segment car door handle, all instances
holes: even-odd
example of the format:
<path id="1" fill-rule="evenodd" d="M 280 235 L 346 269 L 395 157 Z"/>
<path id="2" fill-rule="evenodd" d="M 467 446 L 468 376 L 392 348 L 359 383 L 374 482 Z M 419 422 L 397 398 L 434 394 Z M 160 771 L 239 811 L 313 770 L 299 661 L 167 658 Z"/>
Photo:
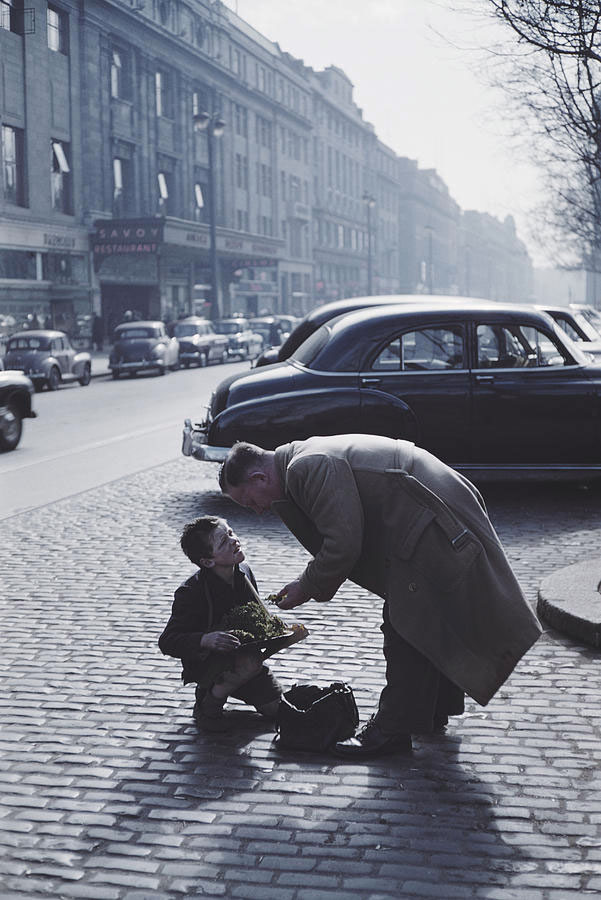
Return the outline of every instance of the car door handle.
<path id="1" fill-rule="evenodd" d="M 494 375 L 476 375 L 476 381 L 483 384 L 494 384 Z"/>
<path id="2" fill-rule="evenodd" d="M 377 386 L 381 384 L 381 378 L 377 377 L 361 377 L 361 386 Z"/>

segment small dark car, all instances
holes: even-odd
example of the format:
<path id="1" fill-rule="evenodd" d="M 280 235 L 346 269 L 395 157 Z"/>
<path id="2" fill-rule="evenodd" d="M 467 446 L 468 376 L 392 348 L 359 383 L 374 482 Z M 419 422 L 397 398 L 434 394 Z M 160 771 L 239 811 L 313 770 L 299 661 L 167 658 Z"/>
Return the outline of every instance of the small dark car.
<path id="1" fill-rule="evenodd" d="M 179 356 L 180 364 L 187 368 L 192 364 L 202 367 L 212 363 L 225 363 L 228 358 L 229 338 L 216 332 L 211 322 L 204 318 L 191 316 L 173 323 L 172 332 L 179 342 Z"/>
<path id="2" fill-rule="evenodd" d="M 229 340 L 229 355 L 243 359 L 253 359 L 261 352 L 263 345 L 263 340 L 261 335 L 253 330 L 250 321 L 242 316 L 222 319 L 215 321 L 215 328 L 221 334 L 227 335 Z"/>
<path id="3" fill-rule="evenodd" d="M 91 355 L 86 351 L 75 351 L 67 334 L 53 330 L 29 330 L 13 334 L 8 341 L 4 361 L 5 369 L 20 370 L 32 380 L 36 390 L 40 390 L 45 386 L 52 391 L 57 390 L 61 383 L 77 381 L 83 386 L 87 386 L 91 379 Z"/>
<path id="4" fill-rule="evenodd" d="M 34 391 L 34 386 L 31 380 L 20 371 L 9 370 L 0 372 L 0 452 L 13 451 L 19 444 L 22 433 L 22 422 L 24 418 L 35 418 L 36 414 L 32 407 L 32 398 Z"/>
<path id="5" fill-rule="evenodd" d="M 187 420 L 182 451 L 199 459 L 221 460 L 235 440 L 247 440 L 267 448 L 314 435 L 369 433 L 410 440 L 431 451 L 451 465 L 475 477 L 519 475 L 601 477 L 601 366 L 595 366 L 548 316 L 531 308 L 493 302 L 457 301 L 443 305 L 417 303 L 363 309 L 332 319 L 311 335 L 287 361 L 226 379 L 216 388 L 205 420 L 193 428 Z"/>
<path id="6" fill-rule="evenodd" d="M 179 343 L 177 338 L 168 336 L 164 323 L 160 321 L 134 321 L 121 324 L 114 331 L 114 342 L 109 359 L 109 367 L 115 380 L 125 371 L 133 376 L 141 371 L 156 370 L 163 376 L 168 368 L 175 371 L 179 368 Z"/>
<path id="7" fill-rule="evenodd" d="M 259 333 L 263 340 L 263 348 L 279 348 L 283 342 L 284 334 L 284 329 L 279 319 L 274 316 L 266 316 L 264 317 L 257 317 L 250 320 L 250 324 L 253 331 Z"/>

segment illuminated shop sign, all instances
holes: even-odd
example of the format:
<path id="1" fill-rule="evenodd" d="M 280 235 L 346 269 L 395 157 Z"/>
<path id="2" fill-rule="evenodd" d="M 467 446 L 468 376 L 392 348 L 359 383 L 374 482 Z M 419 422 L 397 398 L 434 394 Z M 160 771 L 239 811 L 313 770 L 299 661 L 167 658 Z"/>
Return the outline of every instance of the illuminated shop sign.
<path id="1" fill-rule="evenodd" d="M 92 236 L 92 245 L 94 254 L 98 256 L 104 256 L 126 254 L 153 254 L 157 252 L 159 246 L 163 241 L 163 223 L 159 221 L 126 221 L 119 222 L 111 221 L 109 222 L 96 222 L 96 231 Z"/>

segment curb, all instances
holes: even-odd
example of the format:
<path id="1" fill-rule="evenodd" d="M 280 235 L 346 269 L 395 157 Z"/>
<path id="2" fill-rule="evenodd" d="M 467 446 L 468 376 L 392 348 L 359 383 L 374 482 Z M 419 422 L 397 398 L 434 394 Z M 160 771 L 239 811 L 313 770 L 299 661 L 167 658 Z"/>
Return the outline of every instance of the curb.
<path id="1" fill-rule="evenodd" d="M 601 559 L 595 559 L 563 568 L 542 579 L 538 592 L 537 611 L 539 616 L 555 629 L 571 637 L 596 649 L 601 649 Z"/>

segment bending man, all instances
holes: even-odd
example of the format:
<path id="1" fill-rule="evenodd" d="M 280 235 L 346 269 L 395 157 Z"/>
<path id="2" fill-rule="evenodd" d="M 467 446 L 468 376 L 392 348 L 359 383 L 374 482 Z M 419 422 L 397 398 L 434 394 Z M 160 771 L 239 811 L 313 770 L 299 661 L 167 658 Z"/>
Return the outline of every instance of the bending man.
<path id="1" fill-rule="evenodd" d="M 383 625 L 386 680 L 377 712 L 357 736 L 335 746 L 337 755 L 357 758 L 411 750 L 411 735 L 442 729 L 450 716 L 462 713 L 464 692 L 485 706 L 542 632 L 536 618 L 526 602 L 476 488 L 460 474 L 411 442 L 368 435 L 354 434 L 295 441 L 269 452 L 248 443 L 235 444 L 220 470 L 220 488 L 236 502 L 259 513 L 274 510 L 313 557 L 302 574 L 279 591 L 279 608 L 290 609 L 311 600 L 329 601 L 347 577 L 384 599 Z"/>

